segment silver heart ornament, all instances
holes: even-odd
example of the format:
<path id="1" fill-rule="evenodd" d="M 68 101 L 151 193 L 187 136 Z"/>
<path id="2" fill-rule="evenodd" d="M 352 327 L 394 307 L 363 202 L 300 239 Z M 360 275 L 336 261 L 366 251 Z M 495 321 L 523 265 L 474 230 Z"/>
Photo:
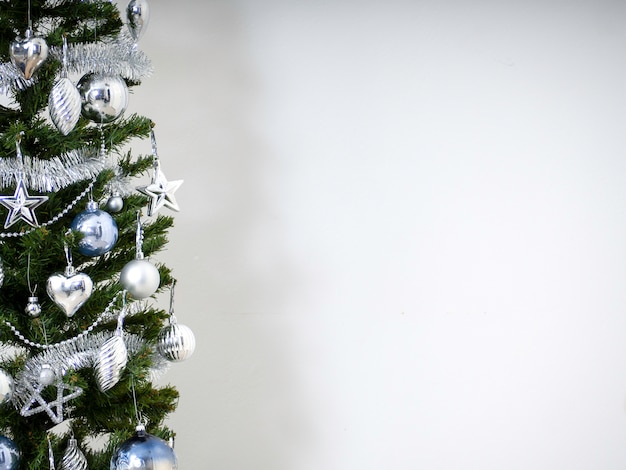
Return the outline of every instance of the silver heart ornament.
<path id="1" fill-rule="evenodd" d="M 18 37 L 10 46 L 10 55 L 11 61 L 21 72 L 25 79 L 30 79 L 35 72 L 47 58 L 48 54 L 48 46 L 43 38 L 32 36 L 32 31 L 27 30 L 24 39 Z"/>
<path id="2" fill-rule="evenodd" d="M 68 317 L 72 317 L 83 304 L 87 301 L 91 294 L 93 289 L 93 283 L 90 277 L 83 273 L 76 273 L 67 270 L 65 274 L 59 273 L 53 275 L 48 278 L 46 290 L 51 300 L 63 310 Z"/>

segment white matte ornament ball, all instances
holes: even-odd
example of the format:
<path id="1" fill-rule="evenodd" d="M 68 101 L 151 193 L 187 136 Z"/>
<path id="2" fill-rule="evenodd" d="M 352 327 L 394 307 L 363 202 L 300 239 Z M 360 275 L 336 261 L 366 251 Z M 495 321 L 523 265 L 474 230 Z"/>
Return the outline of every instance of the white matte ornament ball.
<path id="1" fill-rule="evenodd" d="M 120 281 L 122 285 L 131 295 L 135 299 L 143 299 L 148 297 L 155 293 L 159 286 L 160 282 L 160 275 L 158 269 L 148 261 L 144 259 L 135 259 L 126 264 L 122 270 L 120 276 Z"/>
<path id="2" fill-rule="evenodd" d="M 95 123 L 104 124 L 112 122 L 120 117 L 124 112 L 128 104 L 129 96 L 128 88 L 124 80 L 119 76 L 90 73 L 83 76 L 79 81 L 77 87 L 81 97 L 82 109 L 82 115 Z"/>
<path id="3" fill-rule="evenodd" d="M 10 439 L 4 436 L 0 436 L 0 470 L 17 470 L 20 465 L 20 453 L 18 448 L 16 444 Z"/>
<path id="4" fill-rule="evenodd" d="M 0 403 L 5 403 L 10 400 L 13 394 L 14 386 L 14 381 L 12 377 L 4 370 L 0 368 Z"/>

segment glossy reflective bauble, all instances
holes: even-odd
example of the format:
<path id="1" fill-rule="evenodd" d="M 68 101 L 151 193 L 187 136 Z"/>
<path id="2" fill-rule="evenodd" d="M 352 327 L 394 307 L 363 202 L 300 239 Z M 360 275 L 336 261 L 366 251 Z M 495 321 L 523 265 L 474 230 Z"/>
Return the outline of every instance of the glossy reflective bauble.
<path id="1" fill-rule="evenodd" d="M 18 470 L 20 463 L 20 453 L 18 448 L 16 444 L 10 439 L 4 436 L 0 436 L 0 470 Z"/>
<path id="2" fill-rule="evenodd" d="M 111 250 L 117 241 L 118 237 L 118 228 L 116 222 L 108 213 L 97 208 L 97 204 L 93 201 L 89 202 L 86 210 L 78 214 L 74 219 L 71 226 L 72 230 L 80 233 L 84 236 L 78 241 L 78 249 L 81 254 L 94 257 L 99 256 Z"/>
<path id="3" fill-rule="evenodd" d="M 139 429 L 132 438 L 124 442 L 114 453 L 111 459 L 110 470 L 178 470 L 177 458 L 173 450 L 166 441 Z"/>
<path id="4" fill-rule="evenodd" d="M 9 53 L 11 61 L 21 73 L 25 79 L 29 80 L 46 59 L 48 55 L 48 46 L 46 42 L 43 38 L 33 36 L 30 29 L 26 31 L 25 38 L 18 38 L 10 44 L 10 48 Z"/>
<path id="5" fill-rule="evenodd" d="M 139 40 L 146 30 L 149 22 L 149 6 L 147 0 L 131 0 L 128 5 L 126 10 L 128 23 L 127 23 L 129 31 L 135 41 Z"/>
<path id="6" fill-rule="evenodd" d="M 82 115 L 86 118 L 96 123 L 109 123 L 120 117 L 124 112 L 128 104 L 129 95 L 128 88 L 124 80 L 119 76 L 90 73 L 80 79 L 77 86 L 81 97 L 82 109 Z"/>

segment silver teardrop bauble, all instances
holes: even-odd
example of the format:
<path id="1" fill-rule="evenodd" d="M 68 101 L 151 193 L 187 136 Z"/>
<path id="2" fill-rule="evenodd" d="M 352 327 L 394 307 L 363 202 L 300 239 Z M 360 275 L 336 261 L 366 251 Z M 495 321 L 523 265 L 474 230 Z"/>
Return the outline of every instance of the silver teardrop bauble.
<path id="1" fill-rule="evenodd" d="M 194 334 L 190 328 L 184 325 L 180 325 L 176 323 L 172 323 L 162 329 L 159 333 L 157 340 L 157 349 L 160 355 L 169 361 L 176 362 L 180 362 L 185 360 L 192 355 L 195 349 L 195 338 Z"/>
<path id="2" fill-rule="evenodd" d="M 9 53 L 11 61 L 21 73 L 26 80 L 30 79 L 36 71 L 46 59 L 48 55 L 48 46 L 46 42 L 43 38 L 33 36 L 30 29 L 26 31 L 24 39 L 18 37 L 10 45 Z"/>
<path id="3" fill-rule="evenodd" d="M 155 293 L 159 286 L 160 282 L 160 275 L 158 269 L 148 261 L 144 259 L 136 259 L 127 263 L 122 270 L 120 276 L 120 282 L 124 288 L 129 292 L 134 299 L 143 299 L 148 297 Z"/>
<path id="4" fill-rule="evenodd" d="M 97 124 L 104 124 L 112 122 L 121 116 L 124 112 L 128 104 L 129 94 L 128 88 L 124 80 L 120 76 L 90 73 L 83 76 L 79 81 L 77 87 L 81 97 L 82 115 Z"/>
<path id="5" fill-rule="evenodd" d="M 50 93 L 48 105 L 50 117 L 52 121 L 59 131 L 64 135 L 68 135 L 75 127 L 80 117 L 82 105 L 80 93 L 69 78 L 63 77 L 58 80 L 54 85 Z"/>
<path id="6" fill-rule="evenodd" d="M 70 438 L 68 442 L 68 445 L 64 453 L 60 466 L 60 470 L 88 470 L 88 464 L 85 456 L 82 452 L 79 447 L 76 439 Z"/>
<path id="7" fill-rule="evenodd" d="M 126 11 L 128 23 L 127 24 L 129 31 L 135 41 L 139 40 L 146 30 L 149 22 L 149 6 L 147 0 L 131 0 L 128 5 Z"/>
<path id="8" fill-rule="evenodd" d="M 99 351 L 95 367 L 96 371 L 96 380 L 99 388 L 103 393 L 111 388 L 120 380 L 121 374 L 127 363 L 128 358 L 127 349 L 122 336 L 116 334 L 103 343 Z"/>

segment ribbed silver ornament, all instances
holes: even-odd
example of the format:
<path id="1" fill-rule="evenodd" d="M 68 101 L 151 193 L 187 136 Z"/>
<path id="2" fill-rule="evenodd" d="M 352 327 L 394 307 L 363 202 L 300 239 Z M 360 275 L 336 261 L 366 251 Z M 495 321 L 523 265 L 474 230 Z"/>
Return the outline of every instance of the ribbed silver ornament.
<path id="1" fill-rule="evenodd" d="M 56 81 L 49 96 L 49 100 L 48 104 L 50 117 L 52 121 L 60 132 L 64 135 L 68 135 L 75 127 L 81 115 L 81 97 L 77 88 L 69 78 L 63 77 Z"/>
<path id="2" fill-rule="evenodd" d="M 107 340 L 101 347 L 99 351 L 95 367 L 96 371 L 96 378 L 99 389 L 103 392 L 107 391 L 117 384 L 127 363 L 128 357 L 127 349 L 124 341 L 122 335 L 117 333 Z"/>
<path id="3" fill-rule="evenodd" d="M 190 328 L 184 325 L 178 325 L 174 319 L 171 324 L 163 328 L 159 333 L 157 340 L 157 350 L 163 357 L 169 361 L 176 362 L 180 362 L 185 360 L 192 355 L 195 349 L 195 338 L 194 334 Z"/>
<path id="4" fill-rule="evenodd" d="M 86 458 L 78 446 L 77 440 L 73 438 L 69 438 L 68 445 L 63 456 L 60 467 L 60 470 L 87 470 L 88 466 Z"/>

